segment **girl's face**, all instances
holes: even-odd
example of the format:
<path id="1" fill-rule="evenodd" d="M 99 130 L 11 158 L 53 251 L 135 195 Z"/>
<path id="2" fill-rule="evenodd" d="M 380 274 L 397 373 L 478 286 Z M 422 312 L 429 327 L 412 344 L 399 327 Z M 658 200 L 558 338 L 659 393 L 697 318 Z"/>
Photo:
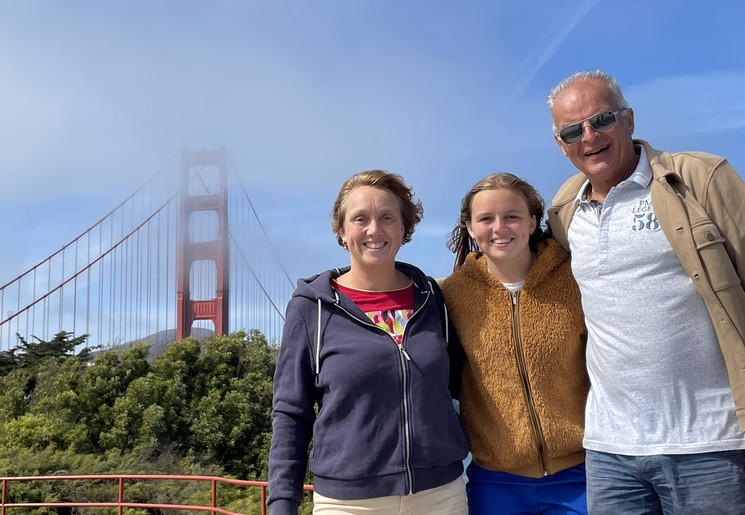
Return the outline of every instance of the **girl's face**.
<path id="1" fill-rule="evenodd" d="M 537 222 L 535 216 L 530 214 L 526 200 L 519 194 L 512 190 L 503 188 L 481 191 L 475 195 L 471 203 L 471 220 L 466 224 L 469 233 L 492 266 L 497 267 L 502 263 L 515 262 L 522 260 L 530 261 L 531 255 L 528 243 L 530 236 L 536 228 Z"/>

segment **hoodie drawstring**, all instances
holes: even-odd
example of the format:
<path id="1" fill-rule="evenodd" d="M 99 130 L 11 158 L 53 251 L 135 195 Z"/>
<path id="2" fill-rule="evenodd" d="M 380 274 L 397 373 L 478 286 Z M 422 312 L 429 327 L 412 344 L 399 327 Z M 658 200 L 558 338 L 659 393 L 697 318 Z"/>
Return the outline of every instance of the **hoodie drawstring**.
<path id="1" fill-rule="evenodd" d="M 320 357 L 321 341 L 322 302 L 320 298 L 317 298 L 317 328 L 315 354 L 315 374 L 317 379 L 320 373 Z M 444 318 L 444 334 L 446 342 L 449 342 L 449 317 L 447 307 L 443 301 L 442 305 Z M 427 280 L 430 292 L 435 299 L 437 299 L 431 280 Z M 337 303 L 339 302 L 338 292 L 334 291 Z"/>
<path id="2" fill-rule="evenodd" d="M 320 358 L 321 336 L 321 323 L 322 311 L 321 300 L 319 297 L 317 300 L 318 309 L 317 324 L 316 352 L 315 353 L 315 373 L 317 379 L 320 372 Z"/>

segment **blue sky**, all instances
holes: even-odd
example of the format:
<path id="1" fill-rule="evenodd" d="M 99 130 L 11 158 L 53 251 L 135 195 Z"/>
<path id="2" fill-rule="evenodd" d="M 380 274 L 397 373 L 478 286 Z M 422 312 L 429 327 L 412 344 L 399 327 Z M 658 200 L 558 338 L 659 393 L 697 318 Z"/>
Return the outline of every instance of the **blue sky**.
<path id="1" fill-rule="evenodd" d="M 424 204 L 424 220 L 399 256 L 437 277 L 450 273 L 453 257 L 444 244 L 456 218 L 460 199 L 479 178 L 496 171 L 512 171 L 535 185 L 548 203 L 558 186 L 575 171 L 553 140 L 545 96 L 553 85 L 575 71 L 600 67 L 616 77 L 635 112 L 636 135 L 665 150 L 702 150 L 726 156 L 741 174 L 745 171 L 745 6 L 733 1 L 557 1 L 329 0 L 298 1 L 88 0 L 82 1 L 0 0 L 0 179 L 0 283 L 6 283 L 71 240 L 132 193 L 183 148 L 215 148 L 223 143 L 292 278 L 349 263 L 329 229 L 329 212 L 342 181 L 358 171 L 379 168 L 402 174 Z"/>

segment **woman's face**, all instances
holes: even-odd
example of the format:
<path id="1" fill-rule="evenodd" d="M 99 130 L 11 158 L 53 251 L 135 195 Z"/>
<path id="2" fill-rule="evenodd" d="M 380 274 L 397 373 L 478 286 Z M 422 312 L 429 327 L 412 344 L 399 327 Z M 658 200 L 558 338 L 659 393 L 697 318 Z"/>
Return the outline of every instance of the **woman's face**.
<path id="1" fill-rule="evenodd" d="M 343 226 L 340 231 L 340 236 L 347 246 L 350 253 L 352 268 L 358 267 L 372 273 L 377 269 L 395 268 L 395 258 L 401 246 L 405 231 L 398 198 L 388 190 L 369 186 L 359 186 L 350 191 L 346 200 L 346 210 Z"/>
<path id="2" fill-rule="evenodd" d="M 495 266 L 508 261 L 525 259 L 529 261 L 531 257 L 529 246 L 529 238 L 535 229 L 537 224 L 535 216 L 530 214 L 526 200 L 519 194 L 509 189 L 493 189 L 479 192 L 473 198 L 471 205 L 471 220 L 466 224 L 470 235 L 490 262 Z"/>

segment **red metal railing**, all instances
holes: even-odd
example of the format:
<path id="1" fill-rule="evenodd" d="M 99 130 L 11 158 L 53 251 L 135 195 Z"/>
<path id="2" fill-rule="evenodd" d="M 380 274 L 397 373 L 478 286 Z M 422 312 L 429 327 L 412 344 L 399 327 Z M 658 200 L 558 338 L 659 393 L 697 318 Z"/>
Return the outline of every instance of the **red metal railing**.
<path id="1" fill-rule="evenodd" d="M 118 514 L 122 515 L 124 508 L 143 508 L 176 509 L 208 512 L 212 514 L 239 515 L 243 514 L 232 512 L 218 507 L 217 490 L 218 483 L 245 486 L 255 486 L 261 488 L 261 515 L 266 515 L 266 492 L 268 483 L 263 481 L 256 481 L 240 480 L 209 476 L 163 475 L 144 475 L 122 474 L 120 475 L 89 475 L 2 477 L 2 498 L 0 502 L 1 514 L 5 515 L 8 508 L 77 507 L 112 507 L 118 509 Z M 7 488 L 9 482 L 36 481 L 96 480 L 107 479 L 118 481 L 118 499 L 114 502 L 53 502 L 11 503 L 7 502 Z M 211 483 L 211 506 L 197 505 L 164 504 L 125 502 L 124 497 L 124 490 L 125 480 L 166 480 L 189 481 L 203 481 Z M 312 485 L 304 485 L 304 490 L 313 490 Z"/>

